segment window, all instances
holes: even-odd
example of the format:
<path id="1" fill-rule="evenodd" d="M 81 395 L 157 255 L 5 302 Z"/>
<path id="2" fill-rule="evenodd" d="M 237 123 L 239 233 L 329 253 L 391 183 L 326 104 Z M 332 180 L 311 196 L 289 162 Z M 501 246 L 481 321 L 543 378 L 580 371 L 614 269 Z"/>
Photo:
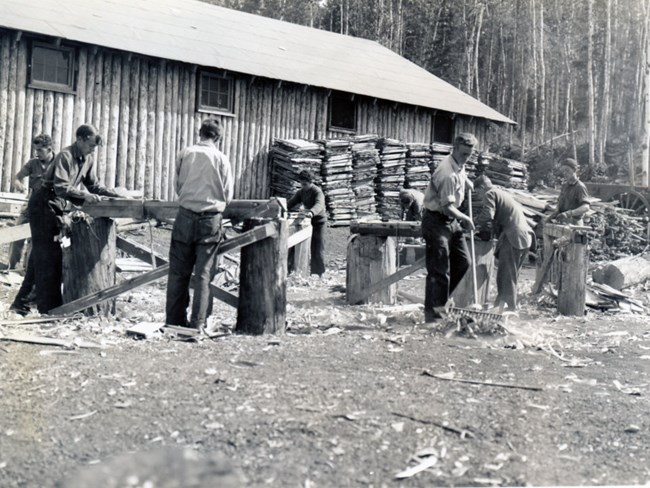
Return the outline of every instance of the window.
<path id="1" fill-rule="evenodd" d="M 66 92 L 74 92 L 75 53 L 73 48 L 33 41 L 32 45 L 29 69 L 29 87 Z"/>
<path id="2" fill-rule="evenodd" d="M 356 104 L 354 100 L 352 100 L 350 95 L 346 94 L 332 94 L 329 99 L 329 128 L 332 130 L 338 130 L 348 132 L 356 132 Z"/>
<path id="3" fill-rule="evenodd" d="M 434 118 L 433 141 L 436 142 L 451 144 L 453 143 L 453 138 L 455 122 L 452 114 L 448 112 L 440 111 L 435 113 Z"/>
<path id="4" fill-rule="evenodd" d="M 215 112 L 219 112 L 234 113 L 234 86 L 233 79 L 224 73 L 205 71 L 199 72 L 199 101 L 198 105 L 200 110 Z"/>

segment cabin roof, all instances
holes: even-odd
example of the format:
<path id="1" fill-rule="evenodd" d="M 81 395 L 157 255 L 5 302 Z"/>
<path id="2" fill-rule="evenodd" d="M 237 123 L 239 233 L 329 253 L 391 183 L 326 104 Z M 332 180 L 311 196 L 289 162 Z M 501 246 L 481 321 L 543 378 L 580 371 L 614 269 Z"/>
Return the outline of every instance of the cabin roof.
<path id="1" fill-rule="evenodd" d="M 376 42 L 303 26 L 221 7 L 193 0 L 3 0 L 0 26 L 21 31 L 48 35 L 53 37 L 235 72 L 347 92 L 390 101 L 435 109 L 507 123 L 515 123 L 507 117 Z"/>

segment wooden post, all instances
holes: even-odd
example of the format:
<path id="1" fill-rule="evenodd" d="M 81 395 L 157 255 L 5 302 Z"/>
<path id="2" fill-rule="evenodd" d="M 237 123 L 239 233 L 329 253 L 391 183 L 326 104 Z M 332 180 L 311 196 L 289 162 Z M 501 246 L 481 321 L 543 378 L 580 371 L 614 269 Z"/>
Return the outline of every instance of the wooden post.
<path id="1" fill-rule="evenodd" d="M 487 241 L 475 240 L 475 249 L 477 280 L 477 295 L 480 305 L 487 303 L 489 292 L 489 281 L 491 277 L 495 276 L 494 269 L 494 253 L 496 246 L 496 240 Z M 474 300 L 473 294 L 471 270 L 468 270 L 463 278 L 454 291 L 451 296 L 454 300 L 455 306 L 463 308 L 473 304 Z"/>
<path id="2" fill-rule="evenodd" d="M 90 223 L 83 221 L 71 224 L 71 245 L 63 250 L 63 301 L 66 303 L 84 296 L 101 291 L 114 285 L 115 281 L 116 232 L 113 219 L 105 218 L 96 218 Z M 86 309 L 85 313 L 89 315 L 102 315 L 109 316 L 115 312 L 115 300 L 109 300 Z"/>
<path id="3" fill-rule="evenodd" d="M 585 312 L 586 290 L 587 273 L 589 266 L 589 255 L 587 247 L 587 234 L 575 232 L 563 252 L 560 252 L 560 271 L 558 293 L 558 312 L 563 315 L 576 316 L 583 316 Z"/>
<path id="4" fill-rule="evenodd" d="M 287 245 L 288 227 L 285 219 L 277 219 L 273 220 L 256 218 L 252 218 L 244 221 L 244 231 L 249 230 L 257 226 L 271 222 L 277 227 L 277 235 L 273 238 L 267 238 L 241 249 L 239 299 L 236 332 L 240 333 L 258 335 L 265 334 L 283 334 L 286 326 L 286 305 Z"/>
<path id="5" fill-rule="evenodd" d="M 289 252 L 291 259 L 289 263 L 289 271 L 297 275 L 308 276 L 310 275 L 310 260 L 311 256 L 310 252 L 311 242 L 311 237 L 295 245 Z M 290 228 L 290 234 L 311 226 L 311 222 L 307 219 L 303 219 L 302 221 L 293 223 Z"/>
<path id="6" fill-rule="evenodd" d="M 378 282 L 394 273 L 396 269 L 396 243 L 393 237 L 366 235 L 356 235 L 349 241 L 347 253 L 346 288 L 346 301 L 351 304 L 373 302 L 381 302 L 387 305 L 395 304 L 396 298 L 396 285 L 394 284 L 372 295 L 363 301 L 359 299 L 365 289 L 372 284 Z"/>

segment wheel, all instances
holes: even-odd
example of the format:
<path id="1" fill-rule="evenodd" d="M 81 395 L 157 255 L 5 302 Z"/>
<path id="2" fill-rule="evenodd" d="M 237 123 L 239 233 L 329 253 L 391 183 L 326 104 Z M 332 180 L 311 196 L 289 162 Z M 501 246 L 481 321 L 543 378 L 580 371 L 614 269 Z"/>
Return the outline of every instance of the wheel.
<path id="1" fill-rule="evenodd" d="M 644 195 L 634 190 L 629 190 L 629 191 L 614 196 L 611 200 L 617 201 L 620 208 L 630 210 L 633 215 L 642 216 L 647 216 L 650 212 L 650 204 Z"/>

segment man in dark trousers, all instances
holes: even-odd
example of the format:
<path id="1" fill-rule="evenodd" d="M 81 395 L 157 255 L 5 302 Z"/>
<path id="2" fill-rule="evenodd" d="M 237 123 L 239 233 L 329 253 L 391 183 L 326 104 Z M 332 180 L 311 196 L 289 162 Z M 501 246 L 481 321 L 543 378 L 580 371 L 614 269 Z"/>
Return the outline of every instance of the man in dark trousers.
<path id="1" fill-rule="evenodd" d="M 461 133 L 455 138 L 452 153 L 441 161 L 431 178 L 424 197 L 424 210 L 422 222 L 422 231 L 426 244 L 426 262 L 427 274 L 425 292 L 425 322 L 431 323 L 441 318 L 440 311 L 470 266 L 470 258 L 462 227 L 473 230 L 474 226 L 472 220 L 458 209 L 464 201 L 467 189 L 471 186 L 464 168 L 477 143 L 475 136 L 469 133 Z"/>
<path id="2" fill-rule="evenodd" d="M 400 203 L 402 211 L 402 220 L 409 221 L 421 221 L 422 219 L 424 196 L 421 192 L 413 189 L 402 188 L 399 193 Z"/>
<path id="3" fill-rule="evenodd" d="M 494 234 L 498 239 L 495 255 L 498 260 L 498 266 L 496 279 L 497 287 L 497 296 L 493 306 L 503 309 L 506 305 L 511 312 L 517 308 L 517 285 L 519 272 L 535 239 L 534 233 L 527 221 L 521 205 L 505 190 L 495 187 L 487 176 L 483 175 L 476 179 L 474 186 L 482 205 L 481 210 L 476 219 L 476 226 L 482 239 L 489 240 Z"/>
<path id="4" fill-rule="evenodd" d="M 312 228 L 311 249 L 311 258 L 310 273 L 322 276 L 325 271 L 324 248 L 326 221 L 325 200 L 323 192 L 318 186 L 313 183 L 313 178 L 310 172 L 304 170 L 299 173 L 299 180 L 301 185 L 301 189 L 289 199 L 288 204 L 289 211 L 300 204 L 306 209 L 306 217 L 311 219 Z"/>
<path id="5" fill-rule="evenodd" d="M 175 188 L 178 196 L 179 208 L 174 224 L 169 255 L 169 270 L 166 299 L 166 324 L 204 330 L 211 302 L 210 284 L 215 274 L 218 246 L 223 239 L 222 230 L 222 213 L 233 198 L 234 186 L 230 163 L 226 155 L 216 147 L 222 136 L 222 126 L 218 120 L 206 119 L 202 124 L 199 131 L 200 142 L 182 150 L 177 157 Z M 193 271 L 195 275 L 194 290 L 190 321 L 186 320 L 189 302 L 189 287 Z"/>
<path id="6" fill-rule="evenodd" d="M 590 208 L 588 191 L 584 183 L 579 180 L 577 174 L 578 164 L 574 159 L 568 158 L 562 161 L 560 168 L 560 172 L 564 182 L 561 188 L 557 207 L 547 220 L 565 224 L 583 225 L 583 216 Z"/>
<path id="7" fill-rule="evenodd" d="M 106 188 L 100 184 L 96 174 L 93 152 L 103 142 L 95 126 L 83 124 L 77 129 L 75 142 L 57 154 L 44 176 L 41 188 L 35 192 L 28 204 L 28 210 L 32 240 L 33 263 L 36 271 L 35 277 L 36 299 L 39 312 L 44 314 L 62 304 L 61 284 L 62 280 L 62 250 L 59 242 L 54 241 L 60 230 L 57 216 L 61 216 L 70 204 L 79 206 L 86 202 L 95 202 L 100 200 L 100 196 L 116 197 L 121 196 L 114 191 Z"/>
<path id="8" fill-rule="evenodd" d="M 29 177 L 29 201 L 42 186 L 43 176 L 53 161 L 55 155 L 52 148 L 52 138 L 46 134 L 42 134 L 35 137 L 32 144 L 36 157 L 28 161 L 18 172 L 15 177 L 14 186 L 19 192 L 24 192 L 25 188 L 22 181 L 25 177 Z M 33 258 L 31 250 L 26 261 L 24 278 L 21 286 L 10 308 L 13 311 L 21 315 L 26 315 L 30 312 L 29 297 L 35 282 L 35 276 Z M 13 243 L 11 248 L 10 267 L 14 267 L 20 259 L 22 252 L 24 240 L 19 243 Z M 18 223 L 18 225 L 29 221 L 26 209 Z"/>

